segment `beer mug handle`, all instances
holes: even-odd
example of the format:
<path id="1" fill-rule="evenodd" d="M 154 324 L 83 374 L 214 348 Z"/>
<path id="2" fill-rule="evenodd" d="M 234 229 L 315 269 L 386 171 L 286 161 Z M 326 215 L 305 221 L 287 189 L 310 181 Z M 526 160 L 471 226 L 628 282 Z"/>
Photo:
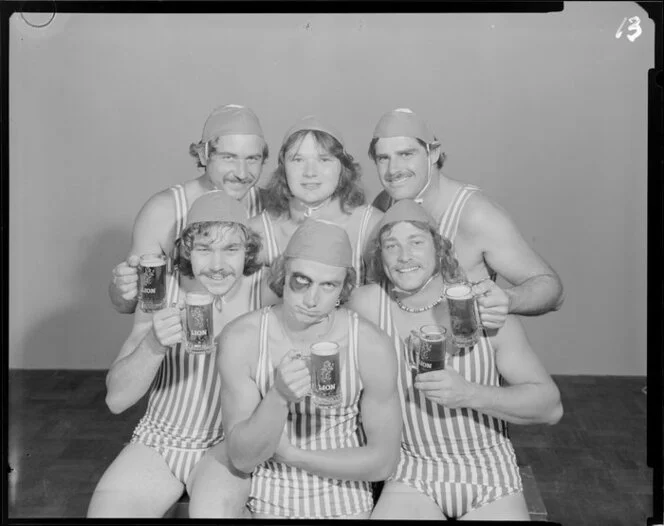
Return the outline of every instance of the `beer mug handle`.
<path id="1" fill-rule="evenodd" d="M 409 368 L 417 373 L 419 368 L 418 360 L 420 343 L 420 339 L 418 334 L 416 331 L 412 330 L 410 334 L 405 343 L 405 348 L 406 360 Z"/>

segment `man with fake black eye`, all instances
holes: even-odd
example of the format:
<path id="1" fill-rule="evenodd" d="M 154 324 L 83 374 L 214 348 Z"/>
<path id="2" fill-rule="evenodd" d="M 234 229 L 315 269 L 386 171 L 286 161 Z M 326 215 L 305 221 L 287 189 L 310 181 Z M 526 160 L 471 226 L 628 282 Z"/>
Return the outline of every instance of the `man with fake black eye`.
<path id="1" fill-rule="evenodd" d="M 383 480 L 394 469 L 398 457 L 401 432 L 401 413 L 396 385 L 397 371 L 394 347 L 388 337 L 377 327 L 343 306 L 350 294 L 355 280 L 351 245 L 346 231 L 334 224 L 308 218 L 291 237 L 283 253 L 272 265 L 269 285 L 284 303 L 243 315 L 227 326 L 221 335 L 218 362 L 222 380 L 222 412 L 228 436 L 229 459 L 235 469 L 253 474 L 248 506 L 254 518 L 368 518 L 373 506 L 371 481 Z M 335 358 L 323 362 L 320 370 L 315 359 L 321 346 L 334 351 Z M 327 405 L 327 387 L 335 390 L 336 402 Z"/>

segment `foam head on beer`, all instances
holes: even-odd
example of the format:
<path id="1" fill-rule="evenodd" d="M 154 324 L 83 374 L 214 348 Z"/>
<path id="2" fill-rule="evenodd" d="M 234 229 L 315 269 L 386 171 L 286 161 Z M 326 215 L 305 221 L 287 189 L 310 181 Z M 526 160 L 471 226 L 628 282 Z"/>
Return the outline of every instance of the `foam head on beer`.
<path id="1" fill-rule="evenodd" d="M 199 306 L 206 305 L 212 302 L 214 298 L 210 294 L 202 292 L 188 292 L 186 295 L 186 303 L 189 305 Z"/>
<path id="2" fill-rule="evenodd" d="M 455 299 L 466 299 L 473 296 L 471 287 L 466 284 L 457 284 L 448 286 L 445 292 L 446 296 Z"/>
<path id="3" fill-rule="evenodd" d="M 312 352 L 320 356 L 329 356 L 338 353 L 339 347 L 335 342 L 318 342 L 313 344 L 311 348 Z"/>
<path id="4" fill-rule="evenodd" d="M 158 255 L 151 255 L 142 256 L 140 260 L 140 265 L 144 267 L 158 267 L 166 264 L 165 257 Z"/>

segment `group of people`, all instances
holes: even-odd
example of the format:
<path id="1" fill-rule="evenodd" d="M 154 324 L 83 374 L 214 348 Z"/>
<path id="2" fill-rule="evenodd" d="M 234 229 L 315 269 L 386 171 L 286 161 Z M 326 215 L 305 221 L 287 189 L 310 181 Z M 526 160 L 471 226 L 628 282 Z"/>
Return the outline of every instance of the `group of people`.
<path id="1" fill-rule="evenodd" d="M 215 109 L 205 122 L 201 139 L 189 148 L 203 174 L 150 197 L 136 217 L 129 256 L 114 268 L 108 294 L 119 313 L 134 313 L 134 326 L 107 374 L 107 404 L 112 413 L 120 413 L 148 395 L 147 409 L 128 442 L 98 482 L 87 512 L 89 517 L 162 517 L 185 492 L 189 493 L 189 517 L 334 518 L 529 519 L 521 480 L 506 424 L 555 424 L 563 414 L 558 390 L 531 347 L 517 315 L 535 316 L 560 308 L 563 299 L 560 277 L 528 244 L 506 212 L 474 186 L 451 179 L 442 172 L 445 154 L 424 120 L 407 108 L 388 111 L 377 123 L 368 150 L 384 189 L 370 206 L 361 187 L 359 168 L 337 129 L 313 115 L 300 119 L 286 132 L 278 156 L 278 166 L 264 188 L 257 187 L 269 152 L 258 117 L 247 106 L 227 105 Z M 472 282 L 482 328 L 477 343 L 449 355 L 444 369 L 414 374 L 407 358 L 409 333 L 427 323 L 450 327 L 450 314 L 444 293 L 446 285 L 461 279 Z M 201 289 L 212 295 L 216 352 L 195 354 L 184 352 L 182 312 L 185 293 Z M 340 400 L 332 407 L 320 407 L 311 398 L 311 362 L 306 351 L 319 341 L 333 342 L 338 347 Z M 166 306 L 153 313 L 137 308 L 139 255 L 157 253 L 169 258 Z M 510 285 L 501 288 L 494 280 L 498 274 Z"/>

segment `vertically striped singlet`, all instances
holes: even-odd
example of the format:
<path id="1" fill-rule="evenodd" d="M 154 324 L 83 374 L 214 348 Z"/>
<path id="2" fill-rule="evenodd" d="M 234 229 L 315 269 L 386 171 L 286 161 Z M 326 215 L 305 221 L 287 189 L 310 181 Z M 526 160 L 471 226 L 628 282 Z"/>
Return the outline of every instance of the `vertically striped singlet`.
<path id="1" fill-rule="evenodd" d="M 163 360 L 150 387 L 146 412 L 134 430 L 131 442 L 138 442 L 154 448 L 162 454 L 175 476 L 185 483 L 189 473 L 206 450 L 223 439 L 220 392 L 220 377 L 217 370 L 215 352 L 198 355 L 187 353 L 178 344 L 167 349 Z M 180 184 L 171 188 L 174 195 L 176 214 L 176 238 L 179 238 L 185 226 L 188 208 L 184 189 Z M 172 270 L 167 277 L 167 305 L 178 302 L 180 291 L 178 270 Z M 253 280 L 247 311 L 260 308 L 260 282 Z"/>
<path id="2" fill-rule="evenodd" d="M 513 448 L 509 440 L 506 422 L 469 408 L 451 409 L 426 399 L 423 393 L 413 386 L 414 377 L 405 358 L 405 344 L 398 333 L 391 312 L 391 300 L 382 286 L 380 292 L 379 326 L 394 340 L 399 366 L 398 382 L 404 422 L 399 463 L 390 479 L 410 485 L 431 496 L 449 517 L 460 517 L 470 510 L 504 495 L 521 491 L 521 481 Z M 446 367 L 452 368 L 468 381 L 491 386 L 501 386 L 502 380 L 497 368 L 495 353 L 484 330 L 479 343 L 470 350 L 451 357 L 446 361 Z M 439 229 L 453 242 L 463 205 L 469 194 L 462 189 L 444 216 Z M 475 485 L 473 496 L 465 485 Z"/>
<path id="3" fill-rule="evenodd" d="M 364 209 L 360 222 L 360 226 L 353 250 L 353 267 L 356 272 L 356 279 L 355 286 L 359 287 L 364 283 L 366 272 L 363 256 L 363 250 L 366 239 L 369 234 L 368 227 L 369 223 L 374 207 L 370 205 L 363 205 Z M 267 265 L 271 265 L 274 260 L 279 256 L 281 252 L 279 248 L 274 230 L 274 225 L 268 211 L 264 211 L 261 215 L 265 236 L 264 242 L 267 253 Z"/>
<path id="4" fill-rule="evenodd" d="M 253 473 L 248 507 L 254 513 L 293 518 L 327 518 L 359 514 L 370 511 L 373 505 L 370 483 L 365 481 L 347 481 L 321 477 L 271 459 L 256 467 Z M 321 450 L 365 446 L 366 440 L 359 422 L 359 403 L 362 387 L 358 364 L 359 317 L 356 313 L 344 309 L 337 311 L 337 315 L 347 315 L 348 331 L 347 352 L 341 362 L 340 374 L 342 399 L 340 407 L 323 409 L 315 407 L 308 395 L 300 403 L 289 403 L 289 414 L 286 426 L 290 441 L 295 447 L 308 450 Z M 261 396 L 265 397 L 274 381 L 274 367 L 268 348 L 268 323 L 277 321 L 270 313 L 272 308 L 268 306 L 261 311 L 260 326 L 260 344 L 256 375 L 256 380 Z"/>

